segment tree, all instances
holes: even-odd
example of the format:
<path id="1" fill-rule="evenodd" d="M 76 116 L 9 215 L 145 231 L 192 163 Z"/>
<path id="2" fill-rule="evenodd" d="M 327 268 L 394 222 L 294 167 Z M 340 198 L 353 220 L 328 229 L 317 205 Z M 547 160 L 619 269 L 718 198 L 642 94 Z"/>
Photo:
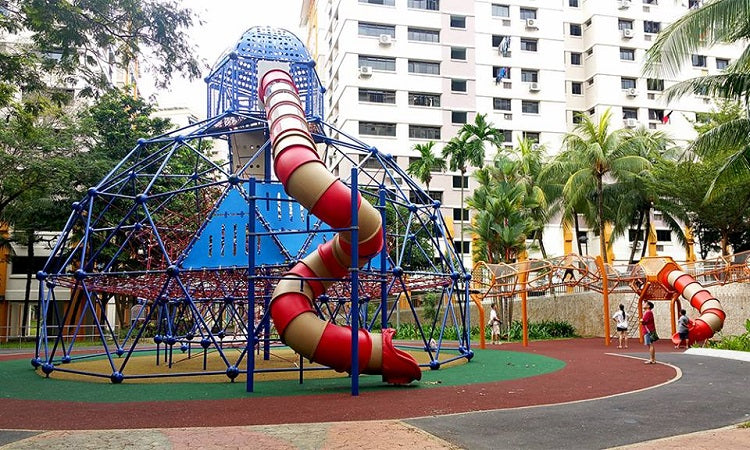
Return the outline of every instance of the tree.
<path id="1" fill-rule="evenodd" d="M 432 179 L 432 173 L 446 169 L 446 163 L 444 159 L 435 155 L 433 149 L 435 142 L 431 141 L 425 144 L 416 144 L 413 149 L 419 151 L 419 157 L 410 163 L 407 169 L 407 173 L 412 176 L 417 178 L 421 182 L 425 184 L 427 193 L 429 196 L 429 185 Z"/>
<path id="2" fill-rule="evenodd" d="M 485 159 L 485 144 L 490 143 L 497 145 L 500 141 L 502 134 L 486 121 L 486 115 L 477 114 L 474 124 L 464 124 L 456 137 L 452 138 L 443 149 L 442 156 L 449 160 L 449 167 L 451 171 L 459 171 L 461 175 L 461 210 L 464 208 L 465 175 L 468 170 L 469 166 L 482 167 Z M 463 243 L 464 223 L 462 220 L 461 227 L 460 241 Z M 458 251 L 463 260 L 463 245 Z"/>
<path id="3" fill-rule="evenodd" d="M 200 77 L 200 64 L 194 57 L 194 48 L 189 42 L 188 31 L 195 19 L 191 10 L 180 7 L 179 2 L 172 0 L 139 0 L 79 1 L 5 0 L 0 11 L 0 32 L 28 35 L 28 41 L 21 45 L 0 47 L 0 107 L 7 105 L 13 97 L 13 93 L 19 89 L 26 93 L 47 90 L 47 75 L 54 75 L 58 84 L 73 85 L 83 81 L 82 95 L 93 95 L 110 86 L 108 70 L 113 66 L 127 70 L 137 61 L 140 68 L 154 73 L 159 88 L 168 85 L 174 74 L 182 73 L 193 79 Z M 141 59 L 144 54 L 158 56 Z"/>
<path id="4" fill-rule="evenodd" d="M 645 69 L 646 73 L 676 75 L 686 62 L 700 49 L 722 43 L 741 43 L 746 46 L 743 54 L 720 74 L 694 78 L 676 84 L 665 92 L 668 101 L 689 93 L 713 96 L 717 98 L 741 101 L 747 109 L 747 100 L 750 93 L 750 47 L 747 43 L 750 36 L 750 3 L 746 0 L 716 0 L 690 11 L 663 31 L 658 37 L 647 53 Z M 725 163 L 718 169 L 714 185 L 707 192 L 708 197 L 712 195 L 716 182 L 729 183 L 742 180 L 750 174 L 750 118 L 746 109 L 742 117 L 724 123 L 703 134 L 691 144 L 690 150 L 702 156 L 721 154 L 725 156 Z"/>
<path id="5" fill-rule="evenodd" d="M 570 209 L 586 201 L 587 197 L 593 194 L 596 206 L 597 230 L 602 238 L 600 242 L 600 254 L 607 263 L 606 244 L 603 235 L 605 219 L 604 183 L 605 177 L 611 178 L 613 183 L 635 175 L 651 165 L 641 154 L 637 142 L 625 139 L 623 130 L 610 131 L 611 112 L 608 108 L 597 122 L 585 115 L 581 116 L 582 121 L 574 128 L 573 132 L 566 135 L 563 142 L 564 148 L 553 160 L 545 170 L 554 179 L 562 177 L 566 179 L 562 192 Z"/>

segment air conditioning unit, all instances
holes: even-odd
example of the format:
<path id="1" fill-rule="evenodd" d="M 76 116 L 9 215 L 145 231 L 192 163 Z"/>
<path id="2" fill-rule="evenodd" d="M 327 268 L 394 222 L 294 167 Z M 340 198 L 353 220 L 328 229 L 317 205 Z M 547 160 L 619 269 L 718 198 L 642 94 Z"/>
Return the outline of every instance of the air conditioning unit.
<path id="1" fill-rule="evenodd" d="M 392 43 L 392 36 L 388 34 L 380 34 L 378 40 L 380 45 L 385 46 L 390 46 Z"/>
<path id="2" fill-rule="evenodd" d="M 626 95 L 629 97 L 636 97 L 638 96 L 638 92 L 636 88 L 628 88 L 626 91 Z"/>
<path id="3" fill-rule="evenodd" d="M 538 82 L 532 82 L 528 84 L 529 92 L 536 92 L 540 91 L 540 86 Z"/>
<path id="4" fill-rule="evenodd" d="M 625 127 L 630 128 L 636 128 L 638 125 L 638 120 L 634 118 L 626 118 L 625 120 L 624 118 L 624 123 Z"/>
<path id="5" fill-rule="evenodd" d="M 626 28 L 621 30 L 622 32 L 622 36 L 623 38 L 628 39 L 633 38 L 635 34 L 633 29 Z"/>
<path id="6" fill-rule="evenodd" d="M 538 29 L 537 20 L 538 19 L 531 18 L 527 18 L 525 24 L 526 28 L 533 29 Z"/>
<path id="7" fill-rule="evenodd" d="M 627 9 L 629 8 L 631 4 L 631 0 L 619 0 L 619 2 L 618 9 L 622 10 Z"/>
<path id="8" fill-rule="evenodd" d="M 373 72 L 373 68 L 370 66 L 361 66 L 359 69 L 359 73 L 360 77 L 368 77 L 372 76 Z"/>

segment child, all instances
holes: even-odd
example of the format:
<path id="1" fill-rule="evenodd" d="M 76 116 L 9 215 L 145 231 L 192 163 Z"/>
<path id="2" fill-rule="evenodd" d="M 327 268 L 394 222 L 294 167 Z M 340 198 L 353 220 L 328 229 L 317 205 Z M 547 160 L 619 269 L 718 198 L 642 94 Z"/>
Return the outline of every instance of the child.
<path id="1" fill-rule="evenodd" d="M 500 326 L 501 322 L 498 317 L 495 304 L 493 303 L 491 306 L 489 325 L 491 326 L 491 333 L 492 331 L 491 340 L 492 344 L 500 344 Z"/>
<path id="2" fill-rule="evenodd" d="M 684 340 L 686 349 L 688 348 L 689 330 L 688 326 L 689 324 L 689 320 L 686 314 L 686 310 L 681 308 L 680 312 L 680 316 L 678 320 L 678 332 L 680 340 L 679 344 L 674 348 L 679 350 Z"/>
<path id="3" fill-rule="evenodd" d="M 624 342 L 624 348 L 628 348 L 628 323 L 627 316 L 625 312 L 625 308 L 623 304 L 619 304 L 619 310 L 612 316 L 612 320 L 616 322 L 616 327 L 619 337 L 619 343 L 618 348 L 623 348 L 623 340 Z"/>

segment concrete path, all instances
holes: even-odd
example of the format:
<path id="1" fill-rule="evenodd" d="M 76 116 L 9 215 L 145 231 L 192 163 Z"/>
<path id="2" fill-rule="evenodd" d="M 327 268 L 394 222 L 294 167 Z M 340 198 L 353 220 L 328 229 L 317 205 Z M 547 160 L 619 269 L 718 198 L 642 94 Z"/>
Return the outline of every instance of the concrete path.
<path id="1" fill-rule="evenodd" d="M 677 381 L 641 391 L 602 399 L 565 404 L 415 419 L 406 421 L 460 448 L 479 449 L 597 449 L 614 447 L 717 428 L 750 421 L 750 362 L 683 353 L 658 355 L 657 359 L 681 368 L 682 376 Z M 708 448 L 725 447 L 717 442 L 692 442 L 704 445 Z M 632 376 L 648 376 L 649 365 L 644 365 L 643 371 Z M 750 448 L 750 430 L 744 429 L 748 439 L 746 448 Z"/>

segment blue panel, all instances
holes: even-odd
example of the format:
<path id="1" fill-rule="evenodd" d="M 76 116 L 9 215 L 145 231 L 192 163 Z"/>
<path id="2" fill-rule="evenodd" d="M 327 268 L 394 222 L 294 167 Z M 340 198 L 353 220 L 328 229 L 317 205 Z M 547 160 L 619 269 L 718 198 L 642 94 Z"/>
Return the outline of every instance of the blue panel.
<path id="1" fill-rule="evenodd" d="M 258 200 L 256 200 L 256 232 L 261 233 L 256 240 L 256 264 L 283 264 L 303 257 L 319 245 L 332 238 L 333 234 L 331 231 L 313 234 L 312 230 L 330 230 L 330 228 L 296 202 L 290 200 L 279 183 L 257 183 L 256 188 Z M 248 263 L 248 203 L 237 188 L 231 188 L 215 212 L 210 218 L 183 263 L 184 268 L 246 267 Z M 281 231 L 298 231 L 297 233 L 277 234 Z"/>

